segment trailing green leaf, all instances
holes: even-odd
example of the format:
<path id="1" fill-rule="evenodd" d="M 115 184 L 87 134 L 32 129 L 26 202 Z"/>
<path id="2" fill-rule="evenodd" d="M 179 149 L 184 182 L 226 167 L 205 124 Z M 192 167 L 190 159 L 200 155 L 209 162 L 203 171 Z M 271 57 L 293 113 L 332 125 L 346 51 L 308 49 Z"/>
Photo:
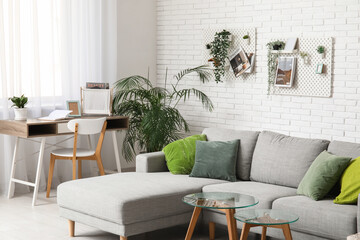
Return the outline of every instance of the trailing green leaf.
<path id="1" fill-rule="evenodd" d="M 218 82 L 222 82 L 221 77 L 225 75 L 225 68 L 226 60 L 228 57 L 228 50 L 230 46 L 231 42 L 230 38 L 231 34 L 229 31 L 225 30 L 222 31 L 215 34 L 214 41 L 210 44 L 211 48 L 210 49 L 210 53 L 212 57 L 211 61 L 213 61 L 213 64 L 215 68 L 214 70 L 215 80 L 218 84 Z"/>

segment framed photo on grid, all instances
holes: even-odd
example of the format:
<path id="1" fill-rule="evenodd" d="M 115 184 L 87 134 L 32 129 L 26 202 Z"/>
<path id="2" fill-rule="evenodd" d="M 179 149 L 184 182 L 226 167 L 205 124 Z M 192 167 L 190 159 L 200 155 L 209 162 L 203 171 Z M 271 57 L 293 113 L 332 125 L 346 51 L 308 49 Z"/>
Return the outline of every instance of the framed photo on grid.
<path id="1" fill-rule="evenodd" d="M 72 117 L 80 117 L 81 115 L 81 108 L 80 101 L 72 100 L 68 100 L 70 101 L 66 101 L 67 107 L 67 109 L 73 111 L 67 116 Z"/>
<path id="2" fill-rule="evenodd" d="M 275 81 L 274 85 L 280 87 L 288 87 L 288 88 L 292 87 L 296 69 L 296 62 L 297 58 L 293 57 L 278 57 L 278 62 L 276 74 Z"/>

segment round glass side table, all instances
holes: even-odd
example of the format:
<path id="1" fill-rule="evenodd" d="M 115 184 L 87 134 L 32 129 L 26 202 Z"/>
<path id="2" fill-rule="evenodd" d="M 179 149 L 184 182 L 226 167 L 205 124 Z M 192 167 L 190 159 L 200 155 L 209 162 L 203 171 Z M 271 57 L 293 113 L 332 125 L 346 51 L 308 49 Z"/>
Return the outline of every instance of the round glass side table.
<path id="1" fill-rule="evenodd" d="M 242 208 L 250 207 L 258 204 L 258 200 L 252 196 L 241 194 L 236 193 L 220 192 L 208 192 L 206 193 L 199 193 L 191 194 L 187 195 L 182 199 L 184 203 L 188 204 L 194 207 L 194 209 L 190 223 L 186 235 L 185 240 L 190 240 L 192 236 L 195 226 L 202 209 L 215 209 L 224 212 L 226 215 L 228 228 L 229 240 L 237 240 L 237 232 L 236 221 L 234 217 L 235 209 Z M 215 239 L 215 223 L 211 222 L 210 221 L 209 226 L 210 240 Z"/>
<path id="2" fill-rule="evenodd" d="M 244 223 L 243 226 L 241 235 L 240 240 L 246 240 L 251 227 L 262 227 L 262 235 L 261 240 L 266 240 L 266 234 L 267 228 L 278 228 L 282 229 L 286 240 L 292 240 L 292 237 L 290 228 L 290 224 L 297 221 L 300 218 L 296 215 L 291 213 L 285 210 L 271 209 L 248 209 L 239 211 L 235 215 L 235 219 L 236 219 Z"/>

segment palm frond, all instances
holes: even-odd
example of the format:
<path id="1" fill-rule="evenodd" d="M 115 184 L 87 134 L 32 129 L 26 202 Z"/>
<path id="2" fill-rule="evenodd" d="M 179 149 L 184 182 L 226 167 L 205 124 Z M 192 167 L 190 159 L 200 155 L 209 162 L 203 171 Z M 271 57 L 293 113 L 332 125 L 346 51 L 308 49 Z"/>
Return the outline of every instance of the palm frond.
<path id="1" fill-rule="evenodd" d="M 173 93 L 178 100 L 177 104 L 182 98 L 184 102 L 190 98 L 192 96 L 196 97 L 199 101 L 200 100 L 204 108 L 211 112 L 214 108 L 213 104 L 209 97 L 204 93 L 201 91 L 194 88 L 189 88 L 191 89 L 183 89 Z"/>
<path id="2" fill-rule="evenodd" d="M 181 71 L 176 75 L 174 76 L 175 78 L 178 82 L 185 76 L 192 73 L 197 73 L 200 79 L 200 81 L 204 83 L 208 81 L 211 77 L 211 69 L 206 65 L 202 65 L 194 68 L 189 68 Z"/>
<path id="3" fill-rule="evenodd" d="M 147 78 L 137 75 L 133 76 L 132 76 L 121 79 L 115 82 L 114 85 L 115 91 L 128 90 L 136 88 L 152 88 L 152 83 Z"/>

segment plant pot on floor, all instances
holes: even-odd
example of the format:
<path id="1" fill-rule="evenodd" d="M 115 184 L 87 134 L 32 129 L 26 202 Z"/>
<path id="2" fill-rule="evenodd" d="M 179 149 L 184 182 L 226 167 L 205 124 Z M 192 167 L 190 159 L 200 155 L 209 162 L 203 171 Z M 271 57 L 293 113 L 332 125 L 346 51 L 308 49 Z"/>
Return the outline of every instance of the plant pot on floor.
<path id="1" fill-rule="evenodd" d="M 26 120 L 27 118 L 27 108 L 14 108 L 15 118 L 15 120 Z"/>

